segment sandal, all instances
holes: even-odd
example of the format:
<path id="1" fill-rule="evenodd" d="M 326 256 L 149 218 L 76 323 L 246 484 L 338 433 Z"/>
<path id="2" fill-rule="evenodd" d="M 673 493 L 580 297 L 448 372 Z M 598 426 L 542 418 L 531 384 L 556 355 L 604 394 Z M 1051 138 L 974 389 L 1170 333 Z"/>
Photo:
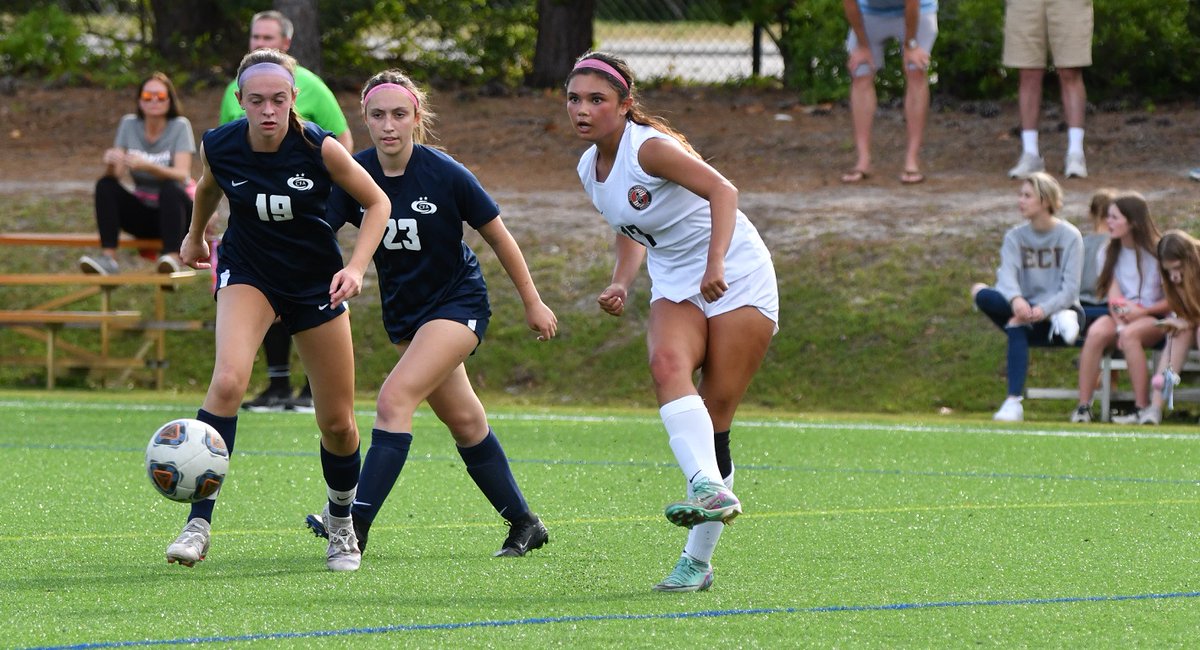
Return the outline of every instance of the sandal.
<path id="1" fill-rule="evenodd" d="M 841 183 L 851 184 L 858 183 L 870 178 L 870 172 L 865 170 L 853 169 L 841 175 Z"/>
<path id="2" fill-rule="evenodd" d="M 909 170 L 904 170 L 899 178 L 900 182 L 907 185 L 918 184 L 924 182 L 925 178 L 923 174 L 918 170 L 913 169 Z"/>

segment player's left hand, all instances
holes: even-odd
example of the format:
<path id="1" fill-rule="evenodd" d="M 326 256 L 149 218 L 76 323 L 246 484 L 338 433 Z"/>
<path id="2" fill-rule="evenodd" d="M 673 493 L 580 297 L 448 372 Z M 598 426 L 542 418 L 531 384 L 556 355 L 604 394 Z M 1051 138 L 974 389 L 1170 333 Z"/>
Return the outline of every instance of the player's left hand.
<path id="1" fill-rule="evenodd" d="M 710 264 L 701 282 L 700 291 L 705 301 L 711 303 L 716 301 L 725 295 L 728 285 L 724 278 L 724 270 L 723 265 L 719 268 L 715 268 Z"/>
<path id="2" fill-rule="evenodd" d="M 550 308 L 540 301 L 535 305 L 526 308 L 526 315 L 527 323 L 531 330 L 538 332 L 537 340 L 542 341 L 546 341 L 551 339 L 556 335 L 557 327 L 557 320 L 556 316 Z"/>
<path id="3" fill-rule="evenodd" d="M 358 295 L 361 291 L 363 279 L 362 273 L 348 267 L 337 272 L 333 277 L 330 288 L 330 305 L 335 307 L 345 301 Z"/>

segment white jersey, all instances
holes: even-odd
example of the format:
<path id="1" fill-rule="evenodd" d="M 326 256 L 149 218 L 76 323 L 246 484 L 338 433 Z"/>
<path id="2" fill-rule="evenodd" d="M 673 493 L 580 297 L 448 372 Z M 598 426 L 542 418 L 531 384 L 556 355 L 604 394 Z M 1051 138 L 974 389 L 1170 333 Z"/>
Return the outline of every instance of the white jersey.
<path id="1" fill-rule="evenodd" d="M 595 206 L 614 230 L 647 247 L 648 270 L 655 290 L 667 299 L 678 302 L 698 294 L 707 263 L 712 224 L 709 201 L 675 183 L 649 174 L 642 169 L 638 161 L 638 152 L 643 143 L 652 138 L 672 139 L 669 135 L 648 126 L 627 122 L 612 170 L 604 182 L 597 181 L 595 170 L 597 150 L 595 144 L 582 154 L 577 170 L 584 188 Z M 725 260 L 725 281 L 731 282 L 747 275 L 770 261 L 770 254 L 757 231 L 744 214 L 738 209 L 734 232 Z"/>

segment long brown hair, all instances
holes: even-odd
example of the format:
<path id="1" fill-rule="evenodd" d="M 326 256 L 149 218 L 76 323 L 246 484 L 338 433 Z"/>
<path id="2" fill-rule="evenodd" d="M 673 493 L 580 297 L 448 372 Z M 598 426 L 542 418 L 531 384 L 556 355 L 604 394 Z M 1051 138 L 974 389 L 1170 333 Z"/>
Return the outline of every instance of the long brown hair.
<path id="1" fill-rule="evenodd" d="M 1200 241 L 1181 230 L 1173 229 L 1164 233 L 1158 243 L 1157 252 L 1165 295 L 1171 308 L 1176 315 L 1194 325 L 1200 324 Z M 1176 285 L 1170 278 L 1170 272 L 1164 267 L 1167 261 L 1180 263 L 1181 284 Z"/>
<path id="2" fill-rule="evenodd" d="M 241 93 L 241 77 L 248 67 L 261 63 L 273 63 L 284 67 L 293 77 L 293 94 L 295 90 L 294 80 L 297 63 L 293 57 L 277 49 L 265 48 L 248 53 L 242 59 L 237 70 L 235 77 L 238 81 L 238 92 Z M 290 129 L 294 129 L 310 146 L 318 146 L 309 140 L 304 128 L 304 122 L 297 112 L 295 106 L 295 99 L 289 109 L 288 125 Z"/>
<path id="3" fill-rule="evenodd" d="M 576 64 L 587 59 L 595 59 L 612 67 L 621 75 L 622 79 L 615 78 L 607 72 L 593 68 L 574 68 L 569 74 L 563 86 L 567 85 L 574 76 L 582 74 L 594 75 L 604 80 L 617 92 L 619 102 L 628 98 L 632 99 L 630 111 L 627 116 L 628 120 L 640 125 L 652 127 L 675 138 L 690 153 L 700 159 L 699 154 L 682 133 L 670 126 L 664 118 L 649 114 L 641 104 L 635 89 L 635 81 L 631 68 L 623 59 L 602 51 L 590 51 L 576 59 Z"/>
<path id="4" fill-rule="evenodd" d="M 165 117 L 169 120 L 183 115 L 183 107 L 176 90 L 170 78 L 164 72 L 156 71 L 144 79 L 137 87 L 137 108 L 136 113 L 139 119 L 144 119 L 145 115 L 141 107 L 140 100 L 141 94 L 146 84 L 151 81 L 157 81 L 163 84 L 167 90 L 168 98 L 168 111 Z"/>
<path id="5" fill-rule="evenodd" d="M 360 94 L 360 102 L 365 115 L 365 100 L 367 95 L 374 87 L 387 83 L 399 85 L 410 91 L 417 100 L 416 113 L 420 118 L 415 124 L 413 132 L 413 142 L 419 144 L 425 144 L 435 138 L 436 134 L 431 128 L 436 116 L 429 105 L 427 94 L 409 77 L 399 69 L 392 68 L 378 73 L 369 78 L 364 85 Z"/>
<path id="6" fill-rule="evenodd" d="M 1118 210 L 1129 222 L 1131 235 L 1133 239 L 1139 277 L 1139 288 L 1144 280 L 1141 276 L 1141 263 L 1143 254 L 1151 254 L 1156 251 L 1161 235 L 1150 214 L 1148 204 L 1143 196 L 1136 192 L 1124 192 L 1114 198 L 1110 207 L 1115 206 Z M 1097 289 L 1099 296 L 1107 293 L 1114 278 L 1114 268 L 1122 247 L 1120 239 L 1114 237 L 1107 246 L 1105 263 L 1097 281 Z"/>

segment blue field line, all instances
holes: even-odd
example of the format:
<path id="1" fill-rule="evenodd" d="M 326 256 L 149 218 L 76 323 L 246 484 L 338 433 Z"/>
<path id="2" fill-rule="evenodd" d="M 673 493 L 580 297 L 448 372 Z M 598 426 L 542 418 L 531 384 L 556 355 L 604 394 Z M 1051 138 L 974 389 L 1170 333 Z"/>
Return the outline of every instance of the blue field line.
<path id="1" fill-rule="evenodd" d="M 970 607 L 1037 606 L 1064 604 L 1163 600 L 1200 597 L 1200 591 L 1183 592 L 1039 598 L 895 603 L 871 605 L 829 605 L 823 606 L 709 610 L 652 614 L 597 614 L 498 620 L 467 621 L 454 623 L 406 624 L 298 632 L 282 632 L 170 639 L 84 643 L 68 645 L 30 647 L 25 650 L 73 650 L 202 644 L 370 635 L 403 632 L 459 630 L 477 628 L 496 628 L 590 622 L 663 620 L 726 617 L 897 611 Z"/>
<path id="2" fill-rule="evenodd" d="M 934 471 L 864 468 L 827 468 L 807 466 L 744 464 L 738 463 L 736 468 L 743 471 L 797 472 L 810 474 L 869 475 L 907 477 L 1053 481 L 1068 481 L 1102 483 L 1131 483 L 1135 484 L 1200 486 L 1200 479 L 1180 479 L 1149 477 L 1094 476 L 1063 474 L 961 471 Z M 570 459 L 525 459 L 510 457 L 509 462 L 515 465 L 623 467 L 658 469 L 676 469 L 678 463 L 667 461 L 627 461 Z M 105 453 L 143 453 L 145 449 L 101 445 L 0 443 L 0 449 L 107 452 Z M 273 450 L 269 451 L 239 450 L 238 456 L 267 457 L 318 457 L 318 452 Z M 408 463 L 433 462 L 453 462 L 462 460 L 456 456 L 421 455 L 409 459 Z"/>

